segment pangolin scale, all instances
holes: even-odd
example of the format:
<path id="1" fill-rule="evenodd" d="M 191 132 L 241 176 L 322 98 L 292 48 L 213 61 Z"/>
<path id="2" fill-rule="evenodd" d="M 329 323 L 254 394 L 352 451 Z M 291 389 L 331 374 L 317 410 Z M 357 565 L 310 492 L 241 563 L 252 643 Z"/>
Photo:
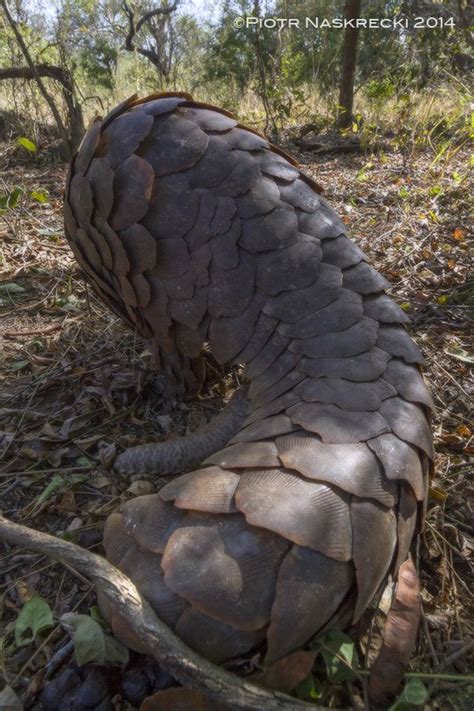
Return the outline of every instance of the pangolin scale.
<path id="1" fill-rule="evenodd" d="M 156 362 L 180 391 L 197 392 L 202 381 L 201 354 L 207 343 L 218 362 L 244 364 L 248 387 L 246 419 L 233 438 L 195 470 L 171 481 L 156 494 L 132 499 L 107 520 L 103 541 L 108 559 L 132 578 L 162 620 L 172 627 L 190 646 L 217 663 L 262 647 L 267 664 L 302 646 L 322 629 L 350 624 L 361 616 L 388 573 L 394 573 L 407 554 L 414 531 L 421 521 L 433 451 L 429 421 L 432 402 L 419 370 L 423 357 L 405 330 L 406 314 L 385 294 L 386 280 L 367 264 L 365 254 L 346 237 L 346 228 L 312 182 L 290 158 L 222 110 L 196 102 L 184 94 L 162 94 L 139 100 L 133 97 L 91 126 L 71 167 L 65 194 L 66 237 L 89 281 L 114 312 L 152 343 Z M 102 594 L 100 603 L 117 636 L 139 651 L 142 647 Z"/>

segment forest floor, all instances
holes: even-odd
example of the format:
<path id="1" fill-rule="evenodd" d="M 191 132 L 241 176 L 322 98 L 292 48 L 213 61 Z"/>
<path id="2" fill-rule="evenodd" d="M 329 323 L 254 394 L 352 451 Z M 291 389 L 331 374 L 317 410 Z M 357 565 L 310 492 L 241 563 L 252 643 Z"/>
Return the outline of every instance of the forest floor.
<path id="1" fill-rule="evenodd" d="M 149 369 L 150 356 L 144 344 L 122 326 L 88 290 L 63 236 L 61 207 L 66 168 L 39 158 L 22 160 L 5 146 L 0 151 L 5 168 L 0 193 L 8 193 L 18 186 L 25 190 L 17 206 L 0 216 L 1 409 L 0 441 L 3 451 L 0 490 L 2 513 L 8 518 L 100 551 L 101 532 L 106 516 L 130 497 L 155 491 L 164 481 L 138 476 L 127 479 L 110 470 L 115 451 L 146 440 L 169 438 L 192 431 L 216 413 L 235 385 L 235 376 L 208 359 L 208 380 L 202 398 L 192 402 L 163 402 L 154 392 L 154 376 Z M 465 176 L 469 156 L 461 149 L 447 163 L 433 163 L 434 154 L 426 150 L 407 155 L 389 151 L 373 155 L 353 154 L 316 160 L 308 153 L 300 156 L 306 170 L 324 187 L 329 201 L 343 217 L 353 237 L 392 285 L 391 293 L 412 318 L 410 330 L 426 357 L 426 373 L 437 408 L 433 424 L 437 454 L 436 473 L 432 481 L 425 527 L 413 549 L 422 584 L 423 619 L 417 651 L 409 669 L 423 674 L 430 695 L 425 710 L 473 708 L 473 685 L 447 680 L 443 674 L 472 675 L 473 604 L 474 579 L 469 561 L 473 549 L 472 470 L 468 461 L 473 448 L 469 419 L 470 367 L 474 360 L 468 346 L 468 310 L 474 287 L 468 272 L 468 233 L 470 184 Z M 96 603 L 93 589 L 82 576 L 42 555 L 4 546 L 0 554 L 0 610 L 4 631 L 2 663 L 5 678 L 23 698 L 26 707 L 33 707 L 44 683 L 45 666 L 70 638 L 57 621 L 65 611 L 87 612 Z M 15 624 L 21 608 L 36 592 L 47 600 L 54 614 L 54 626 L 35 643 L 15 644 Z M 320 703 L 359 708 L 357 682 L 348 693 L 347 685 L 327 685 Z M 384 622 L 383 608 L 375 618 L 375 638 Z"/>

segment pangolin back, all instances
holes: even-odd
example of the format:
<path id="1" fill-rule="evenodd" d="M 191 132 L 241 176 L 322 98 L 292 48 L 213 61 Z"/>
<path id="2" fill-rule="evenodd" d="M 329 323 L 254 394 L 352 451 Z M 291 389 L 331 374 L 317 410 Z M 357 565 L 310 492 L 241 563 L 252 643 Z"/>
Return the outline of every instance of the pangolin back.
<path id="1" fill-rule="evenodd" d="M 112 309 L 152 342 L 158 363 L 187 391 L 199 387 L 198 360 L 206 342 L 219 362 L 244 364 L 249 385 L 247 418 L 237 435 L 198 469 L 173 480 L 156 494 L 132 499 L 106 521 L 104 543 L 108 558 L 132 578 L 160 617 L 192 647 L 218 663 L 266 644 L 266 664 L 300 647 L 324 627 L 349 624 L 359 618 L 390 571 L 394 572 L 406 557 L 417 521 L 421 518 L 433 448 L 429 420 L 431 400 L 420 373 L 421 354 L 405 330 L 406 315 L 384 292 L 388 282 L 367 263 L 364 253 L 346 237 L 346 227 L 294 161 L 225 112 L 178 94 L 128 100 L 90 128 L 72 165 L 65 194 L 66 236 L 88 279 Z M 104 598 L 101 603 L 118 637 L 139 650 L 141 645 Z"/>

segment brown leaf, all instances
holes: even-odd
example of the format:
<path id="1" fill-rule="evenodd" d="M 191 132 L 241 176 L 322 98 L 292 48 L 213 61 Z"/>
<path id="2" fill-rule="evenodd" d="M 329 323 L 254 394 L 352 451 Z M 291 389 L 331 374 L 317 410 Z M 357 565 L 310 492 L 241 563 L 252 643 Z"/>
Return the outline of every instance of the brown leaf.
<path id="1" fill-rule="evenodd" d="M 376 704 L 385 704 L 399 690 L 403 677 L 405 669 L 408 664 L 415 646 L 421 610 L 419 577 L 410 558 L 402 564 L 399 570 L 397 590 L 385 625 L 382 649 L 370 673 L 368 687 L 370 699 Z"/>
<path id="2" fill-rule="evenodd" d="M 170 688 L 159 692 L 145 699 L 141 705 L 139 711 L 231 711 L 230 707 L 221 703 L 214 701 L 200 691 L 181 687 L 176 688 Z"/>
<path id="3" fill-rule="evenodd" d="M 252 675 L 251 679 L 256 683 L 267 688 L 283 692 L 289 692 L 296 688 L 311 672 L 317 653 L 314 651 L 298 651 L 290 654 L 274 663 L 262 672 Z"/>

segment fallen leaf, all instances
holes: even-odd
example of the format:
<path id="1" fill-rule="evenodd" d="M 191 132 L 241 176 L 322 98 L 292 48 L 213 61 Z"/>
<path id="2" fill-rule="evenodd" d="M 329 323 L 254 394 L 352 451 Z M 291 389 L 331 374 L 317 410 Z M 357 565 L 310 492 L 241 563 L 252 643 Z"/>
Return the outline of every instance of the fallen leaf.
<path id="1" fill-rule="evenodd" d="M 418 575 L 410 558 L 400 566 L 395 597 L 387 617 L 384 630 L 382 649 L 370 672 L 368 685 L 369 697 L 375 704 L 385 704 L 400 688 L 404 673 L 415 647 L 421 610 L 420 587 Z"/>
<path id="2" fill-rule="evenodd" d="M 213 700 L 200 691 L 181 687 L 176 688 L 170 688 L 159 692 L 145 699 L 141 705 L 139 711 L 231 711 L 231 707 Z"/>
<path id="3" fill-rule="evenodd" d="M 260 685 L 270 689 L 285 692 L 293 691 L 311 672 L 317 653 L 316 651 L 297 651 L 279 660 L 263 671 L 252 675 L 251 680 Z"/>

